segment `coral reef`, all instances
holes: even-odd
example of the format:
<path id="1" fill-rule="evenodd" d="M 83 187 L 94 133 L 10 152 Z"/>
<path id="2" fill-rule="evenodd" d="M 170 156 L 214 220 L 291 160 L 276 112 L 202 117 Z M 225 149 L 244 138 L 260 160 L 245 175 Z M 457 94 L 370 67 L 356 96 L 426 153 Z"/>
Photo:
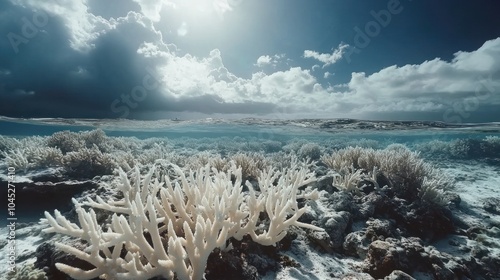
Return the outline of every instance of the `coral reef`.
<path id="1" fill-rule="evenodd" d="M 297 221 L 308 208 L 298 206 L 297 198 L 315 198 L 315 192 L 298 194 L 298 188 L 313 182 L 316 178 L 304 168 L 296 168 L 279 172 L 270 169 L 261 173 L 258 179 L 260 194 L 255 193 L 251 184 L 247 182 L 248 193 L 242 192 L 242 171 L 234 165 L 226 173 L 211 169 L 209 165 L 187 175 L 178 167 L 174 165 L 176 179 L 172 181 L 164 174 L 163 179 L 153 176 L 157 171 L 153 167 L 142 180 L 137 167 L 134 179 L 128 179 L 124 172 L 120 171 L 121 182 L 118 187 L 124 197 L 121 201 L 105 201 L 98 196 L 96 201 L 89 199 L 82 204 L 73 199 L 77 211 L 80 226 L 70 222 L 56 210 L 55 217 L 46 212 L 46 222 L 50 226 L 43 231 L 47 233 L 56 232 L 85 240 L 89 245 L 83 250 L 60 243 L 55 243 L 59 249 L 91 264 L 94 268 L 86 271 L 63 263 L 57 263 L 55 267 L 76 279 L 91 279 L 98 276 L 122 279 L 149 279 L 156 276 L 181 279 L 202 279 L 205 272 L 205 267 L 209 256 L 216 248 L 227 249 L 227 241 L 232 238 L 239 240 L 248 235 L 256 242 L 265 246 L 274 245 L 285 237 L 288 228 L 293 225 L 316 230 L 323 230 L 315 226 Z M 111 223 L 106 230 L 101 229 L 93 209 L 86 211 L 84 205 L 113 212 Z M 266 213 L 267 219 L 261 220 L 261 213 Z M 230 180 L 233 174 L 236 178 L 234 183 Z"/>

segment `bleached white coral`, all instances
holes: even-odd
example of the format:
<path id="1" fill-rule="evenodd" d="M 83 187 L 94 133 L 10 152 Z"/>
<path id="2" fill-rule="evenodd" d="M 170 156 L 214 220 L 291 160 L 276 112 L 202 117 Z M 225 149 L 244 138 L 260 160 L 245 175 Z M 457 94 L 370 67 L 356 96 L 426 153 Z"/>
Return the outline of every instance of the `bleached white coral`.
<path id="1" fill-rule="evenodd" d="M 82 204 L 74 200 L 80 226 L 70 222 L 56 210 L 55 217 L 46 212 L 44 221 L 51 225 L 44 232 L 56 232 L 83 239 L 89 243 L 87 249 L 82 251 L 64 244 L 56 243 L 58 248 L 92 264 L 96 268 L 86 271 L 60 263 L 56 264 L 57 268 L 76 279 L 90 279 L 96 277 L 103 277 L 107 279 L 148 279 L 159 275 L 169 279 L 202 279 L 209 254 L 217 247 L 225 248 L 227 239 L 232 237 L 240 239 L 249 234 L 255 241 L 265 245 L 273 245 L 284 237 L 288 228 L 293 225 L 318 230 L 323 230 L 315 226 L 298 222 L 298 218 L 306 211 L 305 207 L 299 208 L 297 198 L 317 198 L 316 192 L 299 194 L 298 188 L 315 180 L 314 175 L 305 168 L 292 168 L 279 173 L 269 169 L 259 175 L 259 185 L 261 192 L 257 193 L 247 181 L 249 192 L 242 192 L 242 180 L 241 169 L 233 165 L 227 172 L 221 172 L 207 166 L 191 172 L 187 175 L 178 167 L 174 165 L 176 179 L 154 177 L 158 172 L 153 168 L 141 179 L 139 169 L 135 168 L 131 180 L 123 171 L 119 171 L 121 183 L 117 185 L 123 196 L 122 200 L 115 201 L 105 201 L 98 196 L 95 201 L 91 199 Z M 84 205 L 113 212 L 110 225 L 104 231 L 98 223 L 94 210 L 85 210 Z M 262 212 L 266 212 L 270 221 L 261 221 Z"/>
<path id="2" fill-rule="evenodd" d="M 29 263 L 31 264 L 22 265 L 19 269 L 16 274 L 10 274 L 6 275 L 8 280 L 47 280 L 48 278 L 43 270 L 39 269 L 36 268 L 33 263 Z"/>
<path id="3" fill-rule="evenodd" d="M 419 191 L 418 195 L 422 202 L 432 205 L 444 206 L 450 203 L 449 199 L 446 196 L 446 191 L 452 183 L 447 178 L 443 177 L 439 177 L 429 178 L 425 177 L 423 181 L 422 185 Z"/>
<path id="4" fill-rule="evenodd" d="M 230 159 L 237 167 L 241 167 L 243 179 L 256 178 L 260 175 L 261 171 L 267 169 L 270 165 L 269 161 L 262 154 L 254 152 L 255 153 L 238 153 L 231 156 Z"/>
<path id="5" fill-rule="evenodd" d="M 306 143 L 299 149 L 298 153 L 299 157 L 303 158 L 304 159 L 316 160 L 320 159 L 321 155 L 321 151 L 320 146 L 316 143 Z"/>
<path id="6" fill-rule="evenodd" d="M 349 192 L 356 192 L 357 188 L 358 182 L 362 180 L 363 178 L 362 174 L 363 170 L 359 169 L 355 171 L 351 170 L 350 168 L 348 172 L 344 172 L 341 174 L 337 174 L 334 176 L 332 185 L 336 187 L 340 187 Z"/>
<path id="7" fill-rule="evenodd" d="M 115 165 L 113 158 L 110 154 L 101 152 L 95 144 L 92 148 L 83 148 L 76 152 L 70 152 L 64 155 L 63 160 L 64 166 L 67 173 L 72 175 L 88 177 L 91 177 L 99 175 L 110 174 L 112 171 Z"/>
<path id="8" fill-rule="evenodd" d="M 425 176 L 429 176 L 432 172 L 432 167 L 419 157 L 419 154 L 410 150 L 402 145 L 393 145 L 383 150 L 375 150 L 370 148 L 352 147 L 340 150 L 331 155 L 322 157 L 321 160 L 329 167 L 335 170 L 339 171 L 345 168 L 363 169 L 367 171 L 370 171 L 376 168 L 388 176 L 403 189 L 412 188 L 419 188 Z"/>
<path id="9" fill-rule="evenodd" d="M 28 145 L 23 148 L 17 148 L 4 153 L 5 158 L 9 165 L 15 167 L 16 169 L 26 171 L 31 169 L 35 169 L 40 167 L 61 166 L 63 156 L 61 152 L 58 148 L 47 147 L 43 146 Z"/>

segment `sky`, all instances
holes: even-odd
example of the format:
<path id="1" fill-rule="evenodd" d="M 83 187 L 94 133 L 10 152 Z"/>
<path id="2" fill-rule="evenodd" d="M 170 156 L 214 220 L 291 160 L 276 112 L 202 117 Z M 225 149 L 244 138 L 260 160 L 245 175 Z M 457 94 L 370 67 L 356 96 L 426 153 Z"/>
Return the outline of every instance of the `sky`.
<path id="1" fill-rule="evenodd" d="M 374 120 L 429 120 L 459 123 L 500 121 L 500 3 L 495 0 L 414 0 L 106 0 L 5 0 L 0 2 L 0 115 L 11 117 L 36 118 L 122 118 L 151 120 L 169 118 L 191 119 L 196 118 L 350 118 Z"/>

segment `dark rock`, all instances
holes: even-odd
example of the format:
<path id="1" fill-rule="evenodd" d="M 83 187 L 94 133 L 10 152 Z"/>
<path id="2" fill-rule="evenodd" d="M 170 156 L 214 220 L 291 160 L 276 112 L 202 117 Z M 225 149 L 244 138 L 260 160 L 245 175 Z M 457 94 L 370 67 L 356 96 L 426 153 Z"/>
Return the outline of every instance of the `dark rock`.
<path id="1" fill-rule="evenodd" d="M 497 214 L 499 213 L 498 206 L 500 203 L 500 199 L 491 197 L 490 198 L 486 198 L 483 202 L 483 209 L 488 212 L 493 214 Z"/>
<path id="2" fill-rule="evenodd" d="M 327 166 L 325 165 L 320 165 L 322 166 L 317 166 L 315 170 L 314 170 L 316 177 L 319 177 L 317 178 L 324 176 L 328 174 L 329 170 Z"/>
<path id="3" fill-rule="evenodd" d="M 474 240 L 476 239 L 478 235 L 486 233 L 486 229 L 482 227 L 475 226 L 467 229 L 466 233 L 468 238 Z"/>
<path id="4" fill-rule="evenodd" d="M 455 274 L 449 269 L 445 267 L 442 267 L 436 264 L 432 264 L 434 279 L 439 280 L 455 280 Z"/>
<path id="5" fill-rule="evenodd" d="M 308 207 L 301 217 L 297 221 L 309 224 L 310 224 L 318 219 L 318 214 L 313 207 Z"/>
<path id="6" fill-rule="evenodd" d="M 395 226 L 393 222 L 389 220 L 371 219 L 366 222 L 367 226 L 367 236 L 370 238 L 375 239 L 384 239 L 388 237 L 394 237 L 398 236 Z"/>
<path id="7" fill-rule="evenodd" d="M 363 230 L 349 233 L 345 238 L 343 245 L 344 253 L 348 255 L 363 258 L 365 258 L 370 243 L 376 240 L 384 240 L 388 237 L 394 237 L 398 236 L 395 228 L 391 221 L 385 220 L 380 220 L 376 219 L 374 220 L 367 221 L 367 227 Z"/>
<path id="8" fill-rule="evenodd" d="M 389 275 L 393 270 L 399 270 L 410 273 L 417 269 L 428 267 L 430 266 L 430 261 L 425 258 L 429 256 L 425 252 L 422 242 L 419 238 L 411 237 L 409 238 L 401 238 L 400 240 L 393 238 L 387 238 L 385 241 L 377 240 L 371 243 L 368 250 L 363 269 L 375 278 L 382 278 Z"/>
<path id="9" fill-rule="evenodd" d="M 481 259 L 484 257 L 488 256 L 490 252 L 489 249 L 481 245 L 478 244 L 472 248 L 471 252 L 471 256 L 477 259 Z"/>
<path id="10" fill-rule="evenodd" d="M 404 223 L 410 234 L 419 237 L 432 241 L 444 237 L 449 234 L 454 232 L 455 228 L 453 222 L 452 214 L 450 210 L 442 207 L 431 207 L 419 204 L 415 204 L 411 210 L 406 214 Z"/>
<path id="11" fill-rule="evenodd" d="M 354 202 L 354 198 L 353 198 L 352 194 L 351 194 L 347 192 L 336 192 L 329 196 L 328 201 L 328 208 L 338 212 L 341 211 L 345 211 L 353 213 L 353 212 L 358 211 L 357 206 Z"/>
<path id="12" fill-rule="evenodd" d="M 450 192 L 446 192 L 444 195 L 445 199 L 447 199 L 450 203 L 450 205 L 453 205 L 455 207 L 459 207 L 461 202 L 462 201 L 460 196 L 456 193 Z"/>
<path id="13" fill-rule="evenodd" d="M 368 250 L 367 257 L 365 260 L 365 271 L 375 278 L 382 278 L 390 275 L 392 271 L 397 270 L 409 270 L 410 264 L 408 260 L 404 254 L 404 250 L 395 246 L 389 242 L 377 240 L 371 243 Z"/>
<path id="14" fill-rule="evenodd" d="M 383 279 L 386 280 L 415 280 L 415 278 L 411 277 L 411 276 L 404 272 L 399 270 L 395 270 L 388 276 Z"/>
<path id="15" fill-rule="evenodd" d="M 358 182 L 357 187 L 360 191 L 366 195 L 374 191 L 375 189 L 375 185 L 372 181 L 368 180 L 362 180 Z"/>
<path id="16" fill-rule="evenodd" d="M 327 214 L 319 221 L 320 227 L 324 229 L 330 237 L 332 246 L 335 249 L 340 249 L 342 248 L 345 232 L 350 224 L 351 222 L 351 214 L 345 211 L 336 212 Z"/>
<path id="17" fill-rule="evenodd" d="M 380 188 L 382 188 L 385 186 L 392 188 L 392 183 L 390 179 L 382 172 L 378 171 L 376 177 L 376 181 Z"/>
<path id="18" fill-rule="evenodd" d="M 212 280 L 216 279 L 229 280 L 235 279 L 252 280 L 261 279 L 260 275 L 264 275 L 270 271 L 275 271 L 283 261 L 283 257 L 278 254 L 278 246 L 263 246 L 254 242 L 248 237 L 244 237 L 242 241 L 232 240 L 233 249 L 227 252 L 216 250 L 211 253 L 207 262 L 206 273 L 206 280 Z"/>
<path id="19" fill-rule="evenodd" d="M 284 238 L 280 241 L 278 243 L 280 249 L 287 250 L 291 247 L 293 241 L 298 238 L 299 232 L 297 231 L 301 230 L 294 227 L 292 227 L 288 229 L 287 233 Z"/>
<path id="20" fill-rule="evenodd" d="M 323 250 L 329 253 L 332 253 L 333 251 L 332 243 L 330 237 L 328 233 L 324 231 L 313 231 L 309 233 L 308 232 L 307 236 L 311 241 L 314 244 L 318 246 Z"/>
<path id="21" fill-rule="evenodd" d="M 344 275 L 339 279 L 346 280 L 373 280 L 374 278 L 370 275 L 366 273 L 351 273 Z M 338 279 L 336 278 L 331 278 L 334 279 Z"/>
<path id="22" fill-rule="evenodd" d="M 348 234 L 345 238 L 343 245 L 344 253 L 347 255 L 357 257 L 364 259 L 366 256 L 368 249 L 368 247 L 372 241 L 367 238 L 365 231 L 355 231 L 357 232 L 352 232 Z"/>
<path id="23" fill-rule="evenodd" d="M 481 259 L 479 263 L 478 267 L 486 279 L 499 279 L 500 271 L 500 258 L 497 254 L 496 256 L 486 256 Z"/>
<path id="24" fill-rule="evenodd" d="M 329 174 L 321 177 L 317 180 L 315 184 L 318 191 L 324 190 L 331 194 L 332 193 L 340 191 L 335 187 L 332 185 L 334 176 L 333 174 Z"/>
<path id="25" fill-rule="evenodd" d="M 453 272 L 456 277 L 457 275 L 459 279 L 464 279 L 464 277 L 470 278 L 472 274 L 468 266 L 464 264 L 458 263 L 457 261 L 451 260 L 446 264 L 446 267 Z"/>
<path id="26" fill-rule="evenodd" d="M 217 250 L 211 254 L 208 259 L 205 277 L 208 280 L 214 279 L 229 280 L 235 279 L 254 280 L 260 279 L 257 269 L 254 266 L 248 265 L 239 257 L 227 252 L 222 252 Z"/>
<path id="27" fill-rule="evenodd" d="M 372 192 L 367 195 L 362 197 L 361 200 L 361 204 L 359 208 L 359 217 L 356 217 L 356 218 L 364 220 L 374 216 L 376 212 L 376 209 L 380 209 L 383 205 L 384 201 L 384 197 L 376 192 Z"/>

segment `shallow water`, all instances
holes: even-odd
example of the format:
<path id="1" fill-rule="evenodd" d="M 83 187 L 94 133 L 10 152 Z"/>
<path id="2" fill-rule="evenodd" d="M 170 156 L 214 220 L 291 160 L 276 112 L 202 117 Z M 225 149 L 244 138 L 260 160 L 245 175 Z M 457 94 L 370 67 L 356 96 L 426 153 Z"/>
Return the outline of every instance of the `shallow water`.
<path id="1" fill-rule="evenodd" d="M 447 126 L 420 123 L 340 122 L 333 125 L 322 120 L 282 121 L 271 121 L 247 120 L 243 122 L 214 120 L 157 122 L 78 120 L 0 120 L 0 180 L 5 186 L 8 180 L 6 176 L 9 167 L 15 166 L 16 185 L 22 186 L 24 181 L 40 177 L 40 173 L 48 174 L 54 178 L 54 174 L 65 180 L 98 180 L 99 176 L 113 174 L 112 169 L 95 169 L 87 163 L 73 167 L 67 164 L 69 154 L 92 150 L 99 155 L 112 158 L 119 167 L 122 159 L 130 159 L 139 165 L 151 165 L 158 159 L 165 159 L 188 169 L 193 162 L 204 157 L 229 158 L 239 153 L 258 155 L 275 163 L 272 159 L 290 153 L 301 159 L 311 158 L 317 165 L 322 165 L 321 156 L 331 155 L 340 149 L 356 146 L 372 149 L 385 149 L 395 144 L 403 145 L 433 165 L 455 182 L 454 190 L 462 197 L 464 209 L 455 214 L 471 224 L 480 223 L 479 218 L 487 217 L 492 224 L 500 224 L 500 216 L 484 212 L 483 201 L 491 198 L 500 199 L 497 191 L 500 180 L 500 125 L 496 123 L 479 125 Z M 82 196 L 81 192 L 67 193 L 58 200 L 58 192 L 49 195 L 25 190 L 20 186 L 16 191 L 16 207 L 15 216 L 19 223 L 34 223 L 39 221 L 45 211 L 52 213 L 56 209 L 70 214 L 73 207 L 70 196 Z M 65 136 L 77 139 L 78 145 L 67 150 L 52 143 L 65 144 L 53 134 L 61 131 Z M 50 148 L 56 149 L 60 158 L 46 160 L 35 154 L 43 152 Z M 9 218 L 5 210 L 1 212 L 2 227 Z M 294 275 L 277 273 L 279 279 L 289 279 Z M 7 188 L 2 187 L 2 196 L 7 198 Z M 25 246 L 30 247 L 29 238 Z M 311 261 L 310 266 L 317 265 Z"/>

